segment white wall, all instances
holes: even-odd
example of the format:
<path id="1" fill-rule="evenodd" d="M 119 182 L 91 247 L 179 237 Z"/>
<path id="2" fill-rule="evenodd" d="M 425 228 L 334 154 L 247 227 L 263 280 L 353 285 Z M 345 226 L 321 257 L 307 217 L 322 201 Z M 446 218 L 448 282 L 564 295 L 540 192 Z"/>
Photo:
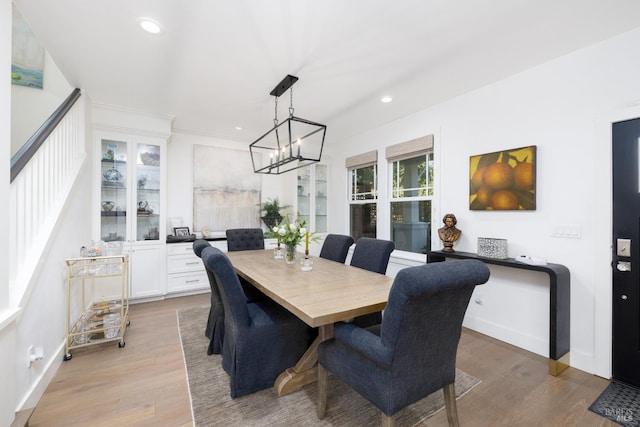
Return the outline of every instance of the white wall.
<path id="1" fill-rule="evenodd" d="M 596 305 L 610 305 L 610 299 L 595 299 L 594 295 L 604 287 L 610 287 L 610 256 L 602 256 L 602 239 L 595 239 L 601 229 L 610 230 L 610 224 L 597 220 L 608 217 L 610 210 L 610 167 L 606 160 L 611 147 L 595 132 L 598 124 L 613 111 L 631 106 L 640 100 L 640 80 L 636 77 L 640 64 L 640 56 L 635 54 L 640 46 L 640 29 L 574 53 L 344 141 L 340 141 L 340 151 L 329 147 L 335 159 L 334 170 L 344 169 L 344 157 L 379 148 L 379 158 L 384 159 L 384 147 L 431 133 L 436 134 L 436 160 L 440 178 L 434 219 L 453 211 L 463 234 L 454 249 L 476 253 L 477 237 L 508 238 L 510 257 L 525 254 L 546 258 L 550 262 L 566 265 L 571 272 L 571 365 L 589 372 L 596 372 L 596 366 L 609 366 L 610 361 L 595 360 L 609 357 L 606 352 L 596 351 L 596 330 L 608 330 L 594 327 Z M 541 273 L 526 273 L 493 266 L 490 283 L 477 289 L 476 293 L 482 294 L 483 305 L 471 303 L 466 320 L 466 325 L 542 355 L 548 356 L 548 279 Z M 468 205 L 469 156 L 530 145 L 537 145 L 537 211 L 510 212 L 470 211 Z M 387 191 L 386 168 L 381 166 L 379 188 L 382 201 L 378 216 L 380 238 L 388 237 L 388 208 L 384 209 Z M 346 174 L 335 173 L 330 194 L 332 206 L 345 206 Z M 577 225 L 581 233 L 580 239 L 551 237 L 554 226 L 561 224 Z M 336 231 L 348 231 L 347 207 L 340 209 L 341 219 L 332 219 Z M 594 281 L 595 276 L 609 280 Z"/>
<path id="2" fill-rule="evenodd" d="M 2 274 L 0 281 L 0 376 L 4 385 L 0 389 L 0 426 L 10 425 L 14 418 L 15 406 L 15 386 L 16 382 L 14 369 L 15 351 L 15 313 L 9 312 L 9 239 L 2 239 L 0 246 L 0 270 Z M 0 197 L 4 200 L 9 200 L 9 170 L 7 166 L 10 162 L 10 117 L 11 99 L 10 82 L 12 2 L 8 0 L 0 0 L 0 161 L 4 166 L 0 168 Z M 9 223 L 8 209 L 1 209 L 0 214 L 0 223 L 5 224 Z"/>
<path id="3" fill-rule="evenodd" d="M 47 51 L 45 50 L 45 55 L 43 79 L 43 88 L 39 89 L 16 85 L 11 85 L 11 155 L 14 155 L 64 100 L 74 90 L 68 83 Z"/>

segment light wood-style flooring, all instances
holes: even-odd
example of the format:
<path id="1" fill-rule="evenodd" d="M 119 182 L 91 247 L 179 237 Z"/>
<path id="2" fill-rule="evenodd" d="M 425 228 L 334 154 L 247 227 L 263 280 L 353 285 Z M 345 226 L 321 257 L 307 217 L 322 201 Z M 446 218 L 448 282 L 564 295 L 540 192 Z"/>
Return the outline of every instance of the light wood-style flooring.
<path id="1" fill-rule="evenodd" d="M 70 426 L 192 426 L 192 420 L 187 383 L 177 325 L 176 309 L 209 304 L 209 293 L 149 303 L 132 305 L 130 311 L 131 326 L 127 329 L 124 349 L 110 343 L 75 351 L 71 360 L 63 363 L 36 408 L 30 422 L 31 427 Z M 558 377 L 549 376 L 547 359 L 472 331 L 465 330 L 460 343 L 457 362 L 459 368 L 480 379 L 482 383 L 457 401 L 461 426 L 617 426 L 587 410 L 589 406 L 607 386 L 608 381 L 570 367 Z M 441 411 L 424 422 L 425 426 L 447 426 L 446 411 Z"/>

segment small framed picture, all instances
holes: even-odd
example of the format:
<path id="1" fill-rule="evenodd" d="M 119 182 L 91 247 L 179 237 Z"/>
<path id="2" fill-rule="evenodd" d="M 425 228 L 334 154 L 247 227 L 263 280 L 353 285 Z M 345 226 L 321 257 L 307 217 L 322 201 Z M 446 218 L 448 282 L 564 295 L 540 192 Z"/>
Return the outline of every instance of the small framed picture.
<path id="1" fill-rule="evenodd" d="M 190 236 L 190 232 L 189 227 L 175 227 L 173 228 L 174 232 L 174 235 L 177 236 Z"/>

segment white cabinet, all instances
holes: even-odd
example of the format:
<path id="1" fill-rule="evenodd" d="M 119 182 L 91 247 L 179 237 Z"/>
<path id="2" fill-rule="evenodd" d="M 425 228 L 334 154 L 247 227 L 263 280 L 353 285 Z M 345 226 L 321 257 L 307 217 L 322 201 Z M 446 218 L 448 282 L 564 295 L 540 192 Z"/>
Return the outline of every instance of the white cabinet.
<path id="1" fill-rule="evenodd" d="M 153 298 L 164 295 L 166 287 L 165 282 L 166 277 L 164 260 L 165 258 L 165 245 L 156 244 L 148 245 L 132 243 L 128 247 L 127 252 L 130 258 L 131 288 L 131 296 L 138 299 L 145 298 Z"/>
<path id="2" fill-rule="evenodd" d="M 100 239 L 104 241 L 147 242 L 161 242 L 160 228 L 167 222 L 164 218 L 164 201 L 165 161 L 166 143 L 161 139 L 113 133 L 98 133 L 99 167 L 99 202 L 100 218 L 99 229 Z"/>
<path id="3" fill-rule="evenodd" d="M 189 292 L 210 289 L 207 275 L 202 261 L 193 251 L 193 241 L 186 243 L 173 243 L 167 245 L 167 293 Z"/>
<path id="4" fill-rule="evenodd" d="M 297 186 L 297 210 L 299 218 L 306 220 L 310 230 L 319 233 L 327 233 L 327 179 L 328 175 L 327 166 L 322 164 L 315 164 L 298 169 Z"/>
<path id="5" fill-rule="evenodd" d="M 193 253 L 193 242 L 187 242 L 183 243 L 172 243 L 167 245 L 167 293 L 192 293 L 205 292 L 210 290 L 210 286 L 207 273 L 201 259 Z M 221 251 L 226 251 L 226 241 L 211 241 L 212 246 L 218 247 Z"/>
<path id="6" fill-rule="evenodd" d="M 100 105 L 93 105 L 95 177 L 95 218 L 93 239 L 109 242 L 117 241 L 122 242 L 123 253 L 129 255 L 130 286 L 132 298 L 149 298 L 162 297 L 166 292 L 166 206 L 166 148 L 171 129 L 171 121 L 165 118 L 152 116 Z"/>

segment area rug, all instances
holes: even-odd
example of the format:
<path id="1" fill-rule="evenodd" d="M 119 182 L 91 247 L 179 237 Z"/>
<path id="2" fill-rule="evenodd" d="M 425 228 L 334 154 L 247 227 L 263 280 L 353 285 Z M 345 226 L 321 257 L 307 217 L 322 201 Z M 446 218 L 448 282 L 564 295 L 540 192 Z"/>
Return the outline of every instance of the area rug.
<path id="1" fill-rule="evenodd" d="M 625 427 L 640 427 L 640 389 L 618 382 L 612 381 L 608 386 L 589 408 L 589 410 Z"/>
<path id="2" fill-rule="evenodd" d="M 328 400 L 326 417 L 320 421 L 316 415 L 316 405 L 317 387 L 315 383 L 307 385 L 299 391 L 280 397 L 271 388 L 232 400 L 229 394 L 229 378 L 221 365 L 222 359 L 220 355 L 206 355 L 208 341 L 204 334 L 209 308 L 203 306 L 178 311 L 178 322 L 189 386 L 194 423 L 195 427 L 218 426 L 281 426 L 285 425 L 306 426 L 358 426 L 379 425 L 381 418 L 379 410 L 338 379 L 329 374 L 328 383 Z M 444 408 L 443 392 L 439 391 L 409 406 L 396 415 L 397 426 L 414 426 Z M 458 399 L 479 384 L 480 380 L 458 369 L 456 375 L 456 394 Z"/>

